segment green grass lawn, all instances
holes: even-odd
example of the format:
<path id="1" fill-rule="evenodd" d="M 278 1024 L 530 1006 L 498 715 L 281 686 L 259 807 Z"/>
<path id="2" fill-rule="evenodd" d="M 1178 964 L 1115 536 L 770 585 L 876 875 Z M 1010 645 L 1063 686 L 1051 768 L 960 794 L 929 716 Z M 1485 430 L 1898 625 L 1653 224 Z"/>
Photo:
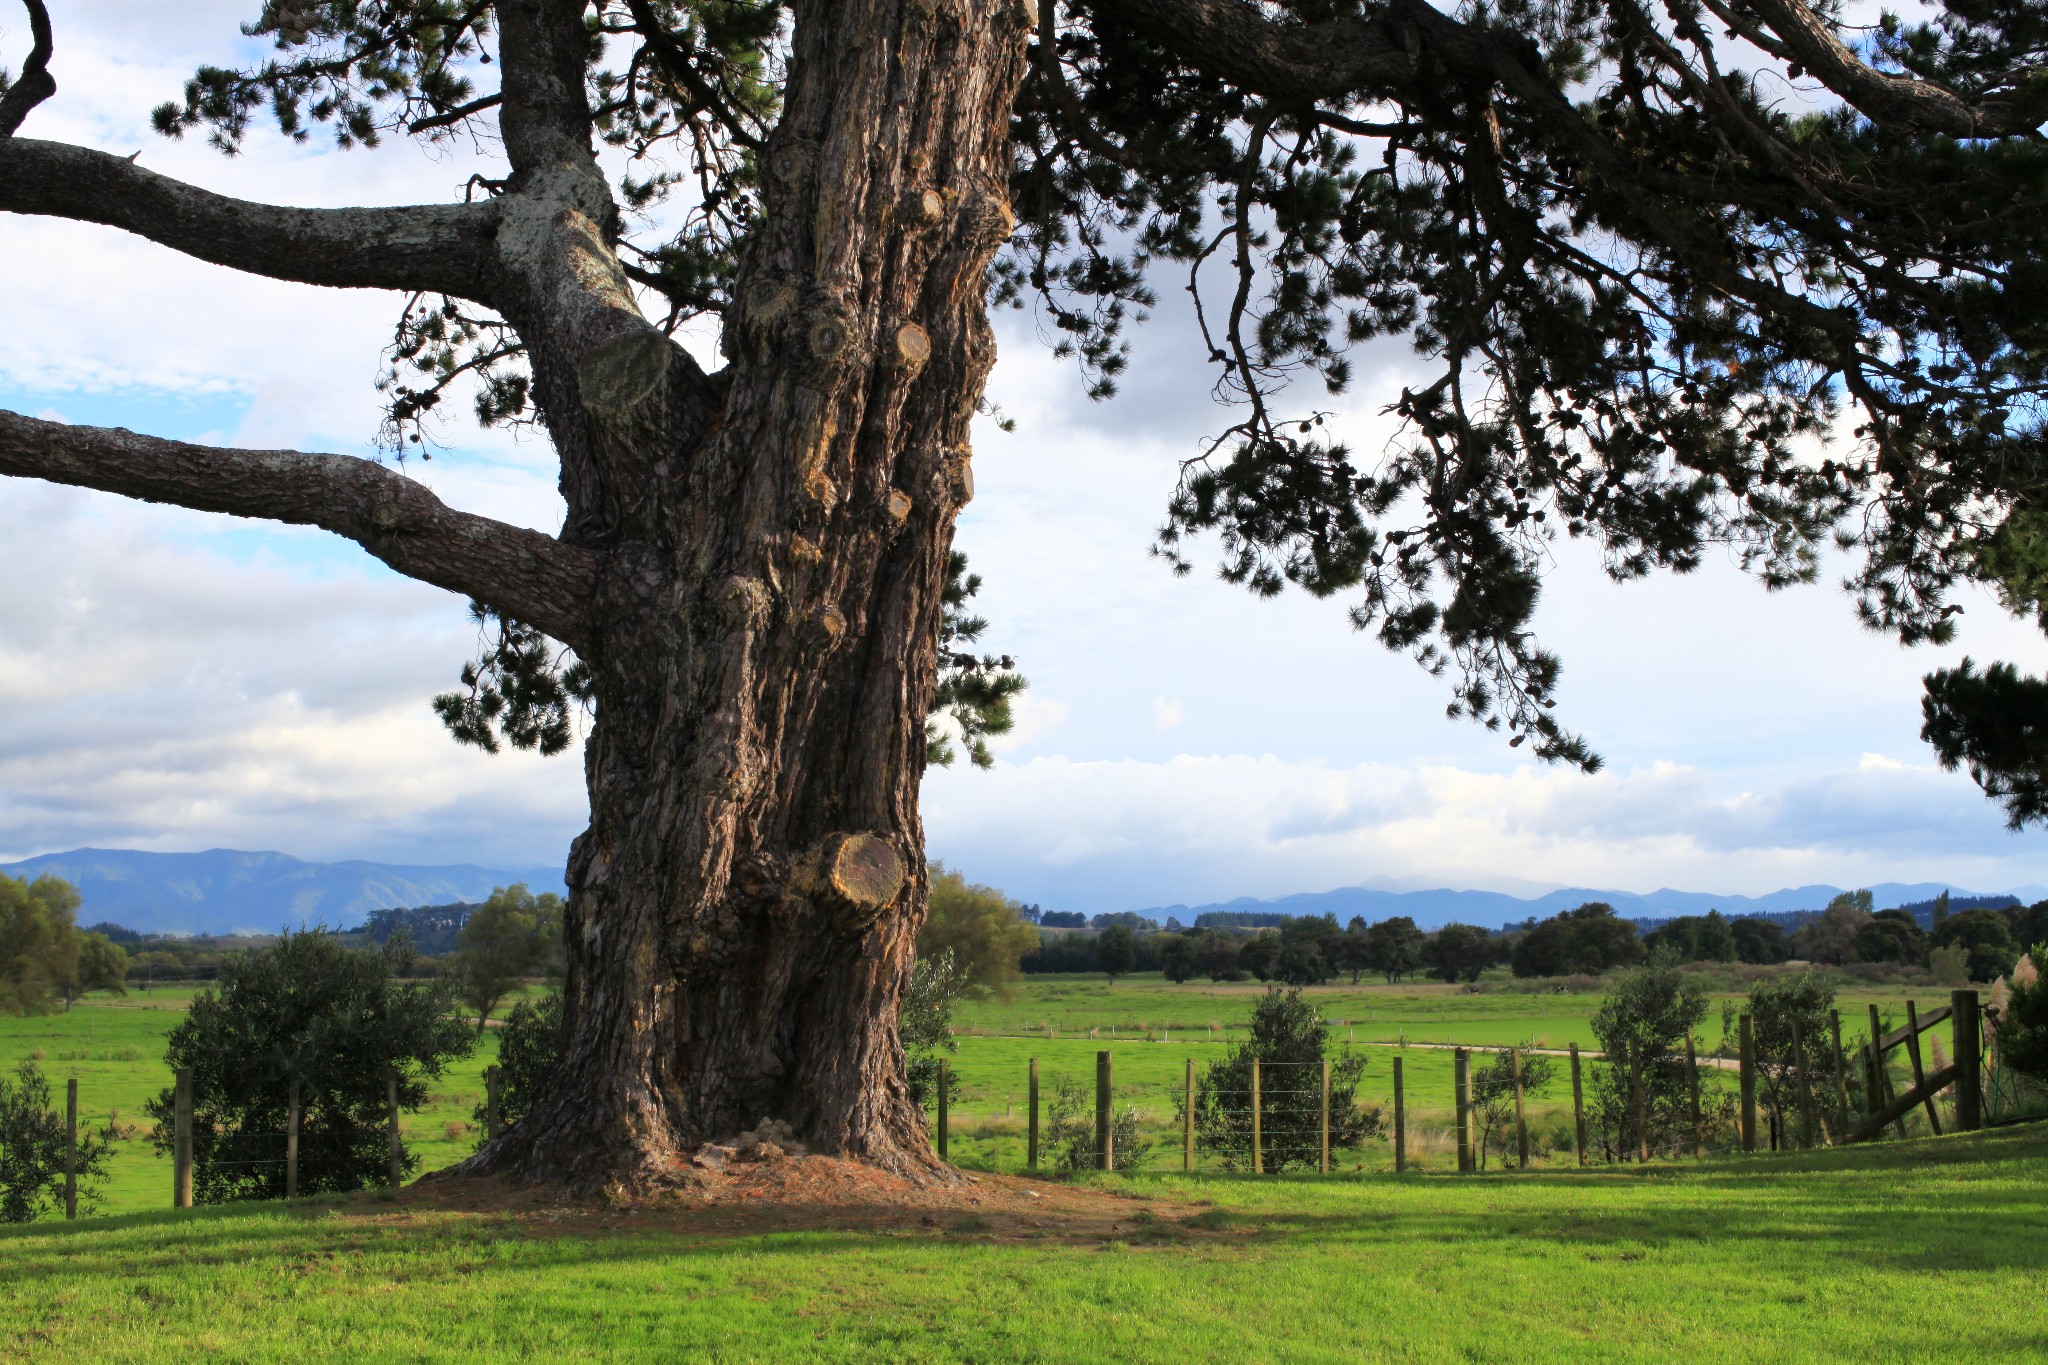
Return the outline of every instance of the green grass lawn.
<path id="1" fill-rule="evenodd" d="M 1085 1238 L 1049 1225 L 1004 1236 L 978 1219 L 762 1231 L 676 1216 L 544 1206 L 522 1212 L 466 1213 L 356 1199 L 155 1213 L 0 1231 L 0 1357 L 26 1359 L 877 1361 L 902 1362 L 1817 1361 L 2038 1361 L 2048 1338 L 2048 1132 L 2021 1130 L 1726 1163 L 1498 1175 L 1316 1178 L 1120 1177 L 1104 1188 L 1177 1204 Z"/>

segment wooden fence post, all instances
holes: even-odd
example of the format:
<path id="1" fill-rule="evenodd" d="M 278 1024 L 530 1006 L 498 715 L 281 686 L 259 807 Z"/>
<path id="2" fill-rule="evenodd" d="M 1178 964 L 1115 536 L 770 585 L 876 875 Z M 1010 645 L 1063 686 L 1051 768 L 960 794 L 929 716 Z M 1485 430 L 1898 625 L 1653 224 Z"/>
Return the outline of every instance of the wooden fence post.
<path id="1" fill-rule="evenodd" d="M 1397 1055 L 1393 1060 L 1394 1131 L 1394 1150 L 1395 1170 L 1398 1174 L 1406 1169 L 1405 1117 L 1405 1101 L 1403 1067 L 1403 1059 Z"/>
<path id="2" fill-rule="evenodd" d="M 389 1185 L 394 1191 L 401 1186 L 403 1171 L 399 1113 L 398 1082 L 397 1073 L 393 1071 L 387 1075 L 387 1106 Z"/>
<path id="3" fill-rule="evenodd" d="M 1920 1027 L 1915 1002 L 1909 999 L 1905 1003 L 1908 1025 L 1907 1049 L 1916 1089 L 1924 1088 L 1925 1080 L 1921 1050 L 1918 1041 Z M 1933 1134 L 1939 1136 L 1942 1131 L 1934 1098 L 1930 1093 L 1922 1103 Z"/>
<path id="4" fill-rule="evenodd" d="M 1834 1087 L 1836 1100 L 1834 1129 L 1844 1132 L 1850 1126 L 1848 1097 L 1846 1086 L 1846 1064 L 1841 1039 L 1840 1010 L 1830 1010 L 1830 1016 L 1834 1073 Z"/>
<path id="5" fill-rule="evenodd" d="M 1757 1144 L 1757 1122 L 1755 1056 L 1752 1016 L 1746 1012 L 1739 1014 L 1739 1048 L 1738 1055 L 1740 1103 L 1739 1122 L 1742 1149 L 1746 1152 L 1755 1152 Z"/>
<path id="6" fill-rule="evenodd" d="M 1954 1083 L 1956 1127 L 1961 1132 L 1975 1132 L 1982 1127 L 1982 1095 L 1981 1028 L 1978 993 L 1971 989 L 1959 989 L 1952 992 L 1952 1055 L 1958 1074 Z"/>
<path id="7" fill-rule="evenodd" d="M 1815 1118 L 1809 1072 L 1806 1063 L 1804 1039 L 1798 1020 L 1795 1016 L 1790 1019 L 1790 1029 L 1801 1123 L 1800 1146 L 1810 1148 L 1816 1144 Z"/>
<path id="8" fill-rule="evenodd" d="M 937 1142 L 937 1153 L 941 1161 L 949 1160 L 949 1103 L 947 1091 L 950 1077 L 947 1060 L 943 1058 L 938 1058 L 936 1120 Z"/>
<path id="9" fill-rule="evenodd" d="M 1511 1053 L 1512 1062 L 1518 1161 L 1518 1169 L 1527 1170 L 1529 1162 L 1529 1149 L 1524 1107 L 1524 1090 L 1521 1052 L 1518 1048 Z"/>
<path id="10" fill-rule="evenodd" d="M 1039 1162 L 1039 1074 L 1038 1059 L 1033 1057 L 1029 1059 L 1028 1078 L 1027 1163 L 1027 1170 L 1037 1171 Z"/>
<path id="11" fill-rule="evenodd" d="M 190 1068 L 178 1068 L 175 1073 L 174 1113 L 174 1207 L 182 1210 L 193 1206 L 193 1114 L 192 1073 Z"/>
<path id="12" fill-rule="evenodd" d="M 1696 1159 L 1704 1156 L 1704 1138 L 1701 1089 L 1694 1041 L 1689 1033 L 1686 1042 L 1686 1057 L 1690 1094 L 1690 1113 L 1693 1155 Z"/>
<path id="13" fill-rule="evenodd" d="M 486 1095 L 485 1128 L 487 1140 L 495 1139 L 499 1132 L 500 1116 L 501 1071 L 497 1065 L 487 1068 L 485 1073 Z"/>
<path id="14" fill-rule="evenodd" d="M 1474 1166 L 1470 1096 L 1470 1063 L 1468 1050 L 1461 1047 L 1454 1051 L 1454 1071 L 1458 1168 L 1461 1174 L 1471 1173 Z"/>
<path id="15" fill-rule="evenodd" d="M 1320 1173 L 1328 1175 L 1330 1167 L 1330 1115 L 1331 1093 L 1330 1064 L 1326 1057 L 1321 1064 L 1321 1077 L 1320 1144 L 1321 1150 Z"/>
<path id="16" fill-rule="evenodd" d="M 1637 1153 L 1639 1163 L 1646 1163 L 1649 1158 L 1646 1100 L 1642 1080 L 1642 1070 L 1640 1057 L 1631 1057 L 1630 1068 L 1632 1098 L 1638 1138 Z"/>
<path id="17" fill-rule="evenodd" d="M 1574 1128 L 1574 1139 L 1578 1164 L 1583 1167 L 1588 1163 L 1587 1140 L 1587 1128 L 1584 1106 L 1580 1052 L 1577 1044 L 1574 1040 L 1570 1045 L 1570 1063 L 1573 1098 Z"/>
<path id="18" fill-rule="evenodd" d="M 1895 1097 L 1890 1084 L 1887 1068 L 1884 1061 L 1883 1032 L 1878 1006 L 1872 1001 L 1869 1006 L 1871 1034 L 1873 1042 L 1873 1059 L 1882 1105 L 1887 1107 Z M 1894 1123 L 1896 1137 L 1902 1140 L 1907 1137 L 1907 1131 L 1902 1117 Z"/>
<path id="19" fill-rule="evenodd" d="M 1195 1149 L 1195 1119 L 1196 1075 L 1195 1060 L 1191 1057 L 1186 1061 L 1183 1145 L 1183 1172 L 1193 1172 Z"/>
<path id="20" fill-rule="evenodd" d="M 1251 1063 L 1250 1090 L 1251 1108 L 1252 1174 L 1263 1175 L 1262 1113 L 1261 1094 L 1261 1061 L 1255 1057 Z"/>
<path id="21" fill-rule="evenodd" d="M 286 1141 L 286 1198 L 293 1198 L 298 1194 L 299 1144 L 301 1117 L 301 1087 L 299 1077 L 293 1076 L 289 1083 Z"/>
<path id="22" fill-rule="evenodd" d="M 64 1203 L 66 1220 L 75 1220 L 77 1216 L 77 1143 L 78 1083 L 75 1077 L 67 1080 L 66 1121 L 66 1148 L 64 1162 Z"/>
<path id="23" fill-rule="evenodd" d="M 1096 1162 L 1098 1170 L 1107 1171 L 1113 1169 L 1112 1101 L 1112 1068 L 1111 1055 L 1108 1050 L 1099 1050 L 1097 1056 L 1096 1099 Z"/>

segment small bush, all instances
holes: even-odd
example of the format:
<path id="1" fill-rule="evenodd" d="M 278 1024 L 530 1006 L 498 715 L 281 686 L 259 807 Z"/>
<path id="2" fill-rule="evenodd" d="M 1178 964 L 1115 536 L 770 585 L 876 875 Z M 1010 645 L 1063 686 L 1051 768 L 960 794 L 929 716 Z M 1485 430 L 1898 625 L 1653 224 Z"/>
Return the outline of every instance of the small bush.
<path id="1" fill-rule="evenodd" d="M 25 1061 L 17 1069 L 12 1084 L 0 1077 L 0 1222 L 25 1223 L 61 1208 L 67 1142 L 64 1116 L 52 1106 L 49 1084 L 34 1063 Z M 109 1129 L 96 1134 L 84 1131 L 79 1136 L 76 1164 L 81 1210 L 93 1207 L 95 1186 L 105 1177 L 104 1164 L 114 1136 Z"/>
<path id="2" fill-rule="evenodd" d="M 1056 1077 L 1047 1110 L 1046 1141 L 1054 1168 L 1070 1172 L 1097 1169 L 1094 1097 L 1079 1084 L 1064 1077 Z M 1111 1114 L 1111 1169 L 1126 1170 L 1135 1168 L 1150 1146 L 1140 1136 L 1141 1115 L 1135 1106 L 1127 1105 Z"/>

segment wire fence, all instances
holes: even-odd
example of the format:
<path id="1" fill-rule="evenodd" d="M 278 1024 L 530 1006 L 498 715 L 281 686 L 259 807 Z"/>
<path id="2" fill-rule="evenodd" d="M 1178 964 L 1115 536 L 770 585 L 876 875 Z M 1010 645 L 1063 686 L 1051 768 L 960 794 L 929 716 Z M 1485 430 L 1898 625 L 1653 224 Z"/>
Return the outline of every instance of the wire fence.
<path id="1" fill-rule="evenodd" d="M 1361 1095 L 1357 1069 L 1343 1060 L 1248 1059 L 1247 1047 L 1164 1071 L 1154 1049 L 1125 1050 L 1140 1078 L 1118 1075 L 1118 1049 L 1099 1049 L 1094 1076 L 1041 1069 L 1030 1059 L 1021 1094 L 1002 1084 L 999 1110 L 985 1086 L 979 1111 L 947 1119 L 941 1151 L 962 1164 L 1005 1171 L 1163 1170 L 1244 1172 L 1446 1169 L 1472 1171 L 1533 1166 L 1706 1159 L 1966 1130 L 2048 1116 L 2048 1088 L 2005 1067 L 1996 1056 L 1994 1030 L 1975 1013 L 1975 991 L 1958 991 L 1953 1004 L 1899 1026 L 1873 1011 L 1867 1034 L 1845 1038 L 1839 1013 L 1823 1029 L 1760 1048 L 1745 1014 L 1734 1057 L 1708 1053 L 1689 1043 L 1634 1063 L 1572 1048 L 1560 1058 L 1515 1047 L 1452 1047 L 1453 1075 L 1443 1075 L 1442 1055 L 1411 1046 L 1396 1055 L 1392 1101 Z M 1922 1039 L 1944 1021 L 1951 1024 L 1950 1063 L 1936 1041 L 1932 1059 L 1922 1054 Z M 1519 1085 L 1523 1065 L 1545 1073 Z"/>

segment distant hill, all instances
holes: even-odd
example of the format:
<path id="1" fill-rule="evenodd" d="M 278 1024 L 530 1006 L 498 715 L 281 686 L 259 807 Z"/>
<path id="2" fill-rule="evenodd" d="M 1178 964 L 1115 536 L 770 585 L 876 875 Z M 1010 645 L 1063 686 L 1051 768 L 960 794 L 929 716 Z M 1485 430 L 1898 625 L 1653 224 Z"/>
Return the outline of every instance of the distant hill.
<path id="1" fill-rule="evenodd" d="M 154 853 L 123 850 L 79 849 L 0 866 L 0 872 L 32 878 L 49 872 L 79 887 L 83 900 L 80 923 L 108 921 L 145 933 L 263 933 L 315 924 L 347 929 L 361 924 L 371 910 L 484 900 L 495 887 L 523 882 L 535 891 L 564 890 L 561 867 L 502 871 L 470 865 L 434 866 L 389 865 L 362 861 L 317 864 L 279 853 L 216 849 L 198 853 Z"/>
<path id="2" fill-rule="evenodd" d="M 1163 925 L 1170 917 L 1191 926 L 1204 914 L 1310 916 L 1332 914 L 1341 925 L 1356 915 L 1372 922 L 1395 916 L 1409 916 L 1423 929 L 1459 922 L 1491 927 L 1518 924 L 1529 917 L 1543 918 L 1590 901 L 1606 901 L 1624 919 L 1658 921 L 1719 909 L 1725 917 L 1821 911 L 1843 888 L 1812 884 L 1752 897 L 1662 889 L 1646 894 L 1579 888 L 1558 889 L 1528 899 L 1495 892 L 1441 889 L 1404 892 L 1355 887 L 1269 899 L 1242 898 L 1225 903 L 1163 906 L 1137 912 Z M 1910 884 L 1882 883 L 1871 888 L 1877 909 L 1928 902 L 1945 889 L 1958 901 L 1973 894 L 1938 883 Z"/>

